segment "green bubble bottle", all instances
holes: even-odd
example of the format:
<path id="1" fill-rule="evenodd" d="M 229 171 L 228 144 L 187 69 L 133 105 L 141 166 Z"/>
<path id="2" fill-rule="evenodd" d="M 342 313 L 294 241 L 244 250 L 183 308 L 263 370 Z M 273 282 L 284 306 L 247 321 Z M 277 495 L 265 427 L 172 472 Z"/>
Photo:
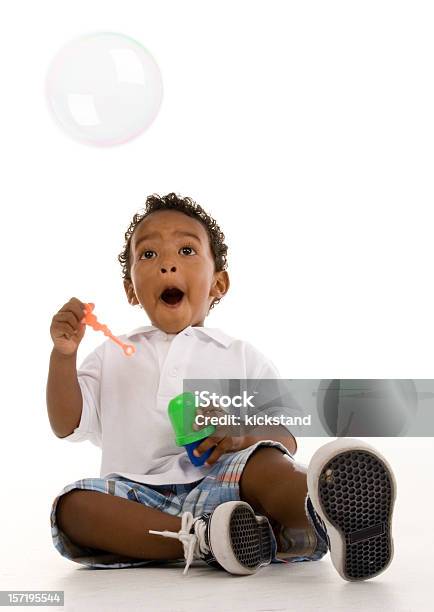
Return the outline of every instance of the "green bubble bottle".
<path id="1" fill-rule="evenodd" d="M 216 429 L 214 425 L 209 425 L 198 431 L 193 430 L 194 420 L 196 416 L 196 409 L 194 395 L 189 391 L 175 397 L 169 402 L 168 411 L 169 417 L 175 434 L 176 446 L 184 446 L 188 454 L 190 461 L 196 466 L 202 466 L 213 450 L 213 447 L 204 452 L 200 457 L 196 457 L 193 453 L 194 449 L 206 438 L 214 433 Z"/>

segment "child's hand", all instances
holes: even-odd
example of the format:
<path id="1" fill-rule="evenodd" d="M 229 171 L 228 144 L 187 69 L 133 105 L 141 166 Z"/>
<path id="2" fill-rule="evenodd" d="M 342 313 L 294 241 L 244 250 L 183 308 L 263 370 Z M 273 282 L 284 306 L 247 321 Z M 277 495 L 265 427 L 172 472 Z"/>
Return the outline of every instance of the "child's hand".
<path id="1" fill-rule="evenodd" d="M 64 355 L 71 355 L 75 353 L 85 333 L 86 325 L 82 321 L 85 315 L 85 304 L 73 296 L 54 316 L 50 328 L 50 332 L 54 345 L 55 350 Z"/>
<path id="2" fill-rule="evenodd" d="M 193 452 L 194 455 L 199 456 L 211 447 L 215 446 L 213 451 L 205 463 L 205 465 L 213 465 L 218 460 L 221 455 L 225 453 L 238 451 L 248 447 L 253 443 L 252 439 L 247 436 L 224 436 L 215 434 L 208 437 L 199 444 Z"/>
<path id="3" fill-rule="evenodd" d="M 215 447 L 213 451 L 205 463 L 207 465 L 213 465 L 223 453 L 234 452 L 246 448 L 253 443 L 246 436 L 234 436 L 234 427 L 229 425 L 211 423 L 210 420 L 206 421 L 201 420 L 205 423 L 200 425 L 194 422 L 193 427 L 194 431 L 199 431 L 207 425 L 213 424 L 216 428 L 213 435 L 209 436 L 200 443 L 192 453 L 198 457 L 210 448 Z M 196 410 L 196 415 L 202 415 L 208 419 L 211 417 L 221 417 L 228 414 L 223 408 L 212 406 L 211 407 L 203 408 L 198 407 Z M 221 422 L 224 423 L 224 418 Z"/>

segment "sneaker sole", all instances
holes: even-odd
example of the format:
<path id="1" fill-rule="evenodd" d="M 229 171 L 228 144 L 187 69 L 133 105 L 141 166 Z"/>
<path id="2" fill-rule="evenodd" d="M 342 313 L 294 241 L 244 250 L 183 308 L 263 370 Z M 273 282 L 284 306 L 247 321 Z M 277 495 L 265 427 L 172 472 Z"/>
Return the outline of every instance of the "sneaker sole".
<path id="1" fill-rule="evenodd" d="M 226 571 L 233 574 L 244 575 L 253 574 L 261 567 L 267 565 L 271 562 L 272 540 L 270 523 L 266 517 L 257 517 L 250 505 L 245 502 L 233 501 L 219 505 L 213 512 L 211 521 L 210 538 L 211 547 L 216 560 Z"/>
<path id="2" fill-rule="evenodd" d="M 369 579 L 382 573 L 392 561 L 394 549 L 391 528 L 393 509 L 396 496 L 396 481 L 390 465 L 378 451 L 366 443 L 351 439 L 338 439 L 323 446 L 314 454 L 309 465 L 307 475 L 308 492 L 314 508 L 325 523 L 330 541 L 330 553 L 333 564 L 341 577 L 348 581 L 359 581 Z"/>

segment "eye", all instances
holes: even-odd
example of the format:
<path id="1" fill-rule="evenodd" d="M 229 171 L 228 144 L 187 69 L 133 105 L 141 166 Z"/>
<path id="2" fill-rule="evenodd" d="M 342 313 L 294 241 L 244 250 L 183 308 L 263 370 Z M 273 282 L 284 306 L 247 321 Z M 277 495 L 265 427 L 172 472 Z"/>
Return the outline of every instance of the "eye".
<path id="1" fill-rule="evenodd" d="M 148 257 L 148 254 L 152 254 L 153 252 L 155 255 L 155 252 L 151 250 L 147 250 L 143 252 L 141 256 L 141 260 L 142 258 L 146 259 L 150 259 L 153 257 Z"/>
<path id="2" fill-rule="evenodd" d="M 185 250 L 189 251 L 193 251 L 193 253 L 187 253 L 187 255 L 197 254 L 193 247 L 189 246 L 185 246 L 181 248 L 180 251 L 185 251 Z"/>

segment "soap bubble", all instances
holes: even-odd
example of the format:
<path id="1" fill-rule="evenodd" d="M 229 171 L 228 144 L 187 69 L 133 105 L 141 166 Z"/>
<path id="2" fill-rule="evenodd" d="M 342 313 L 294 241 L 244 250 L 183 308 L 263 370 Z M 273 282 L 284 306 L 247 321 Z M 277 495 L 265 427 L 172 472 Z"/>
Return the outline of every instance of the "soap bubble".
<path id="1" fill-rule="evenodd" d="M 102 32 L 84 36 L 74 40 L 63 47 L 54 58 L 49 68 L 46 81 L 46 94 L 49 107 L 57 123 L 74 139 L 96 146 L 111 146 L 127 142 L 146 130 L 155 118 L 161 105 L 163 90 L 161 75 L 157 64 L 147 50 L 133 39 L 120 34 Z"/>

